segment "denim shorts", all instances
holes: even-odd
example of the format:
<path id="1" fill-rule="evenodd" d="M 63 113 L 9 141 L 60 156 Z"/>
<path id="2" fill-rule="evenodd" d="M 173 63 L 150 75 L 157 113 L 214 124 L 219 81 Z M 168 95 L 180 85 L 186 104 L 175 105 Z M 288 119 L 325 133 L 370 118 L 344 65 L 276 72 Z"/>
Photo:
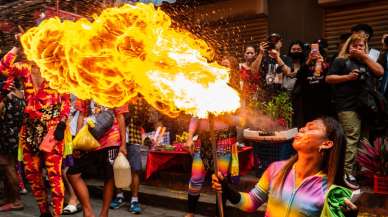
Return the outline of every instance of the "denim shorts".
<path id="1" fill-rule="evenodd" d="M 127 150 L 128 156 L 127 156 L 132 170 L 133 172 L 137 172 L 137 173 L 141 172 L 142 168 L 141 156 L 141 152 L 140 145 L 138 144 L 127 144 Z"/>

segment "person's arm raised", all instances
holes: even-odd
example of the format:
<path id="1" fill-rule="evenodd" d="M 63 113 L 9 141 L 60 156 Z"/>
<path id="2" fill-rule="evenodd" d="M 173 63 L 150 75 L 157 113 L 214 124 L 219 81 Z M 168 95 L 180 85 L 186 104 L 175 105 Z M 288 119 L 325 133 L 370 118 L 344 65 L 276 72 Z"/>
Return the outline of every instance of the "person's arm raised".
<path id="1" fill-rule="evenodd" d="M 253 62 L 251 68 L 253 73 L 259 73 L 260 65 L 261 65 L 265 50 L 268 48 L 268 43 L 264 42 L 261 42 L 259 46 L 259 52 L 256 58 Z"/>
<path id="2" fill-rule="evenodd" d="M 281 71 L 284 75 L 289 75 L 291 74 L 291 70 L 290 67 L 287 66 L 282 59 L 280 55 L 280 52 L 277 51 L 273 49 L 269 51 L 269 54 L 276 62 L 278 64 Z"/>
<path id="3" fill-rule="evenodd" d="M 8 75 L 11 70 L 11 68 L 17 56 L 18 50 L 20 50 L 16 47 L 13 47 L 8 53 L 4 55 L 0 62 L 0 73 L 6 75 Z"/>

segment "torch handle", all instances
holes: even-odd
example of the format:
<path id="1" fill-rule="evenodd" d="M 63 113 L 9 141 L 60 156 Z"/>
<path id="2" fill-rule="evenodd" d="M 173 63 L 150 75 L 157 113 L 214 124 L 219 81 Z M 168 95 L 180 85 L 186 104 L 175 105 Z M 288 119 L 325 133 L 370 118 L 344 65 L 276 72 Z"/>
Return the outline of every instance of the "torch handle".
<path id="1" fill-rule="evenodd" d="M 208 116 L 209 124 L 210 135 L 210 139 L 212 146 L 212 151 L 214 166 L 214 170 L 215 174 L 217 174 L 219 170 L 218 169 L 218 164 L 217 147 L 215 134 L 214 129 L 214 115 L 211 113 L 210 112 Z M 216 193 L 218 203 L 219 217 L 224 217 L 223 203 L 222 196 L 222 192 L 217 192 L 217 195 Z"/>
<path id="2" fill-rule="evenodd" d="M 24 28 L 20 25 L 16 26 L 18 27 L 20 33 L 25 33 L 25 32 Z"/>
<path id="3" fill-rule="evenodd" d="M 222 192 L 217 192 L 218 209 L 219 211 L 219 217 L 224 217 L 223 202 L 222 196 Z"/>

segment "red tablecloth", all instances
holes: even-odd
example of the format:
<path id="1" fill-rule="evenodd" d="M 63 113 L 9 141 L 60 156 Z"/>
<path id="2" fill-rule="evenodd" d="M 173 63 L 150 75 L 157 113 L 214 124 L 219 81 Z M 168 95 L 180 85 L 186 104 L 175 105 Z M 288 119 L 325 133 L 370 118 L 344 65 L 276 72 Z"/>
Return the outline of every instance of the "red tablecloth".
<path id="1" fill-rule="evenodd" d="M 147 162 L 145 175 L 145 179 L 148 179 L 151 175 L 160 170 L 167 169 L 174 166 L 178 165 L 182 165 L 187 171 L 183 171 L 188 173 L 191 168 L 192 158 L 189 152 L 183 151 L 149 151 L 147 158 Z M 240 175 L 246 175 L 254 166 L 254 162 L 253 147 L 244 147 L 239 150 L 239 161 Z"/>

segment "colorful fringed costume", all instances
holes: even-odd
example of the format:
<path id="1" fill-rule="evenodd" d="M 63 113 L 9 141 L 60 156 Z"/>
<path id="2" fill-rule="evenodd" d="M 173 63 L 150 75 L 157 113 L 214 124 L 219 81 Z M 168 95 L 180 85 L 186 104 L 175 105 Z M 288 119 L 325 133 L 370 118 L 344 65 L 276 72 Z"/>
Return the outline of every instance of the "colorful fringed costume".
<path id="1" fill-rule="evenodd" d="M 188 197 L 188 212 L 194 214 L 196 207 L 204 181 L 205 181 L 206 173 L 214 170 L 214 160 L 212 154 L 212 146 L 209 131 L 199 131 L 199 140 L 194 146 L 193 161 L 192 166 L 191 177 L 189 182 Z M 237 141 L 236 136 L 236 127 L 231 127 L 225 129 L 215 130 L 215 134 L 217 146 L 217 151 L 218 170 L 226 177 L 230 176 L 232 161 L 232 150 Z M 238 177 L 238 163 L 237 165 L 237 174 L 232 174 Z"/>
<path id="2" fill-rule="evenodd" d="M 46 136 L 50 133 L 54 133 L 59 121 L 67 119 L 70 109 L 70 102 L 69 95 L 62 95 L 49 87 L 48 82 L 44 80 L 38 87 L 34 87 L 31 71 L 31 66 L 27 64 L 13 63 L 17 55 L 12 51 L 4 56 L 0 64 L 0 71 L 6 75 L 9 79 L 20 78 L 23 82 L 25 93 L 26 106 L 24 112 L 24 116 L 23 125 L 20 132 L 20 144 L 23 154 L 23 159 L 25 166 L 25 175 L 31 186 L 32 192 L 38 203 L 39 209 L 42 214 L 49 212 L 49 208 L 48 197 L 44 183 L 41 163 L 44 163 L 51 188 L 51 195 L 53 207 L 53 213 L 56 217 L 61 215 L 64 198 L 64 188 L 62 178 L 62 163 L 64 148 L 64 141 L 50 140 L 53 146 L 50 152 L 41 151 L 39 147 Z"/>

